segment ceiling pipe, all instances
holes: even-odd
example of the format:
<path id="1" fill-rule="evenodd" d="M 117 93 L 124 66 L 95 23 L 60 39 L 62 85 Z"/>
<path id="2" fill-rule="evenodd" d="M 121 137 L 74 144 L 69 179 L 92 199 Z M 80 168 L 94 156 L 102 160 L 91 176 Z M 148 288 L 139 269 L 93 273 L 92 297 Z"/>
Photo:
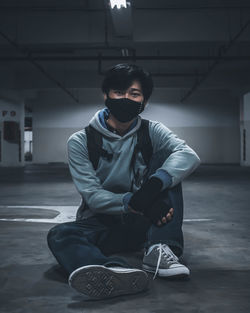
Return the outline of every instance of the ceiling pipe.
<path id="1" fill-rule="evenodd" d="M 190 90 L 181 98 L 181 102 L 183 102 L 189 98 L 198 88 L 209 76 L 213 70 L 217 67 L 220 62 L 225 59 L 225 56 L 222 55 L 224 55 L 228 53 L 228 52 L 235 43 L 237 40 L 250 24 L 250 18 L 241 28 L 237 34 L 229 41 L 227 45 L 224 45 L 220 47 L 218 55 L 218 59 L 214 60 L 212 64 L 209 67 L 205 75 L 196 81 Z"/>
<path id="2" fill-rule="evenodd" d="M 151 71 L 151 75 L 155 77 L 196 77 L 203 76 L 204 74 L 196 72 L 194 73 L 174 73 L 152 73 Z M 106 72 L 102 70 L 102 63 L 103 57 L 101 53 L 99 53 L 98 56 L 98 74 L 100 75 L 104 75 L 105 73 Z M 132 58 L 134 58 L 136 57 L 134 53 L 132 56 Z"/>
<path id="3" fill-rule="evenodd" d="M 81 6 L 44 6 L 40 5 L 35 6 L 23 5 L 0 5 L 0 9 L 1 11 L 4 10 L 9 11 L 7 10 L 14 11 L 23 11 L 27 12 L 27 10 L 32 11 L 42 11 L 47 12 L 49 11 L 58 12 L 56 11 L 60 12 L 67 11 L 65 12 L 74 11 L 85 11 L 91 13 L 100 12 L 104 12 L 104 9 L 102 8 L 98 9 L 90 8 L 85 8 Z"/>
<path id="4" fill-rule="evenodd" d="M 21 48 L 18 44 L 13 41 L 5 34 L 1 31 L 0 30 L 0 34 L 7 42 L 8 40 L 9 44 L 16 48 L 17 51 L 22 53 L 26 53 L 27 55 L 25 58 L 25 60 L 29 62 L 35 67 L 46 77 L 53 82 L 61 89 L 78 103 L 79 103 L 79 99 L 65 87 L 57 80 L 42 67 L 32 56 L 27 49 Z"/>
<path id="5" fill-rule="evenodd" d="M 192 73 L 186 72 L 177 72 L 161 73 L 152 73 L 151 71 L 151 75 L 155 77 L 172 77 L 170 78 L 175 77 L 199 77 L 204 76 L 204 73 L 198 73 L 190 72 Z"/>
<path id="6" fill-rule="evenodd" d="M 170 10 L 179 11 L 181 10 L 186 11 L 190 11 L 209 10 L 226 10 L 230 9 L 234 10 L 238 9 L 239 10 L 246 9 L 250 9 L 250 6 L 248 5 L 239 6 L 239 5 L 232 5 L 224 6 L 226 5 L 207 6 L 198 5 L 196 6 L 185 6 L 183 7 L 179 6 L 175 6 L 155 7 L 140 7 L 132 6 L 133 10 L 144 11 L 165 11 L 163 10 L 172 11 Z"/>
<path id="7" fill-rule="evenodd" d="M 41 5 L 0 5 L 0 10 L 11 11 L 23 11 L 27 12 L 27 10 L 34 11 L 59 11 L 57 12 L 64 11 L 68 12 L 71 11 L 85 11 L 91 13 L 102 12 L 106 9 L 102 8 L 88 8 L 81 6 L 57 6 L 53 5 L 49 6 Z M 210 6 L 182 6 L 184 7 L 178 6 L 152 7 L 137 7 L 132 5 L 132 9 L 138 11 L 161 11 L 166 10 L 168 11 L 173 10 L 177 11 L 184 10 L 182 11 L 213 10 L 229 10 L 227 9 L 236 10 L 250 10 L 250 5 L 230 5 L 226 6 L 222 5 Z"/>
<path id="8" fill-rule="evenodd" d="M 107 55 L 101 57 L 103 61 L 114 61 L 118 60 L 129 61 L 143 61 L 143 60 L 147 61 L 151 60 L 160 61 L 219 61 L 250 61 L 250 56 L 224 56 L 220 55 L 216 56 L 165 56 L 161 55 L 161 56 L 156 55 L 146 56 L 141 56 L 133 54 L 129 56 L 105 56 Z M 37 61 L 91 61 L 99 61 L 99 56 L 69 56 L 36 56 L 32 55 L 32 60 Z M 28 61 L 31 56 L 27 55 L 28 56 L 1 56 L 0 61 L 4 62 L 23 61 Z"/>

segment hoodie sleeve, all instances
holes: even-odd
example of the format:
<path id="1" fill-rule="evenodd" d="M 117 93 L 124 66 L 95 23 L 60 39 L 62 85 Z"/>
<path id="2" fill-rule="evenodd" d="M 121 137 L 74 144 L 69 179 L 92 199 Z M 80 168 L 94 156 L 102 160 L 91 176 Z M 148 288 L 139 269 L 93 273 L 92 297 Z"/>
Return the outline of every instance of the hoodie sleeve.
<path id="1" fill-rule="evenodd" d="M 153 149 L 153 153 L 158 153 L 161 155 L 166 155 L 166 158 L 162 165 L 156 172 L 156 174 L 163 170 L 172 177 L 172 181 L 169 188 L 172 188 L 193 172 L 200 164 L 200 159 L 193 149 L 188 146 L 185 141 L 181 139 L 170 130 L 166 126 L 159 122 L 155 122 L 151 121 L 149 129 L 150 136 L 152 141 Z"/>
<path id="2" fill-rule="evenodd" d="M 97 213 L 114 214 L 118 214 L 124 211 L 124 205 L 123 200 L 124 194 L 117 194 L 104 189 L 103 188 L 100 179 L 98 178 L 90 160 L 89 159 L 86 138 L 85 131 L 80 131 L 70 136 L 67 143 L 68 151 L 68 156 L 69 168 L 72 178 L 77 190 L 81 195 L 86 202 L 88 206 L 92 212 Z"/>

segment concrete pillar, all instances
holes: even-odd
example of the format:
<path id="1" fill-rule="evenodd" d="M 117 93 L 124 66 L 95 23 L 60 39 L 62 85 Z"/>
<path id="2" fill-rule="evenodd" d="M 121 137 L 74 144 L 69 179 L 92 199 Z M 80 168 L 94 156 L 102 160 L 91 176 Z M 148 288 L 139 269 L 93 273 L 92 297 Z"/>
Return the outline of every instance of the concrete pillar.
<path id="1" fill-rule="evenodd" d="M 24 166 L 24 105 L 23 101 L 15 101 L 10 99 L 0 98 L 0 142 L 0 166 L 11 167 Z M 16 128 L 14 132 L 13 129 L 14 125 Z"/>
<path id="2" fill-rule="evenodd" d="M 240 118 L 240 122 L 241 142 L 241 165 L 244 166 L 250 166 L 250 92 L 244 95 L 241 103 Z"/>

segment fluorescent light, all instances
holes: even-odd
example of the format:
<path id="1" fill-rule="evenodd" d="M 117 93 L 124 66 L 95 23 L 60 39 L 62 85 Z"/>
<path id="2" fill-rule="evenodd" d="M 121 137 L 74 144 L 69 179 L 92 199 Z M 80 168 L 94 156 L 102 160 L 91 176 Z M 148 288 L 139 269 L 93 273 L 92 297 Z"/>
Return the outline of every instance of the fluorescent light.
<path id="1" fill-rule="evenodd" d="M 119 9 L 123 7 L 126 8 L 127 6 L 126 0 L 110 0 L 111 7 L 113 10 L 116 5 L 117 9 Z"/>

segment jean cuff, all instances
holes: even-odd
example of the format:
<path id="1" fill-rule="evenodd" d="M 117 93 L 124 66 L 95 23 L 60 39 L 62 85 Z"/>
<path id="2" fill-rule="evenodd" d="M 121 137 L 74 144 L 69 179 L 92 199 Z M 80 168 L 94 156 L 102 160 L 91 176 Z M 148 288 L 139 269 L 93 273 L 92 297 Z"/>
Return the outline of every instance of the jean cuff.
<path id="1" fill-rule="evenodd" d="M 109 257 L 108 258 L 108 259 L 103 265 L 107 267 L 121 266 L 122 267 L 129 268 L 133 267 L 124 259 L 116 256 L 111 256 Z"/>

